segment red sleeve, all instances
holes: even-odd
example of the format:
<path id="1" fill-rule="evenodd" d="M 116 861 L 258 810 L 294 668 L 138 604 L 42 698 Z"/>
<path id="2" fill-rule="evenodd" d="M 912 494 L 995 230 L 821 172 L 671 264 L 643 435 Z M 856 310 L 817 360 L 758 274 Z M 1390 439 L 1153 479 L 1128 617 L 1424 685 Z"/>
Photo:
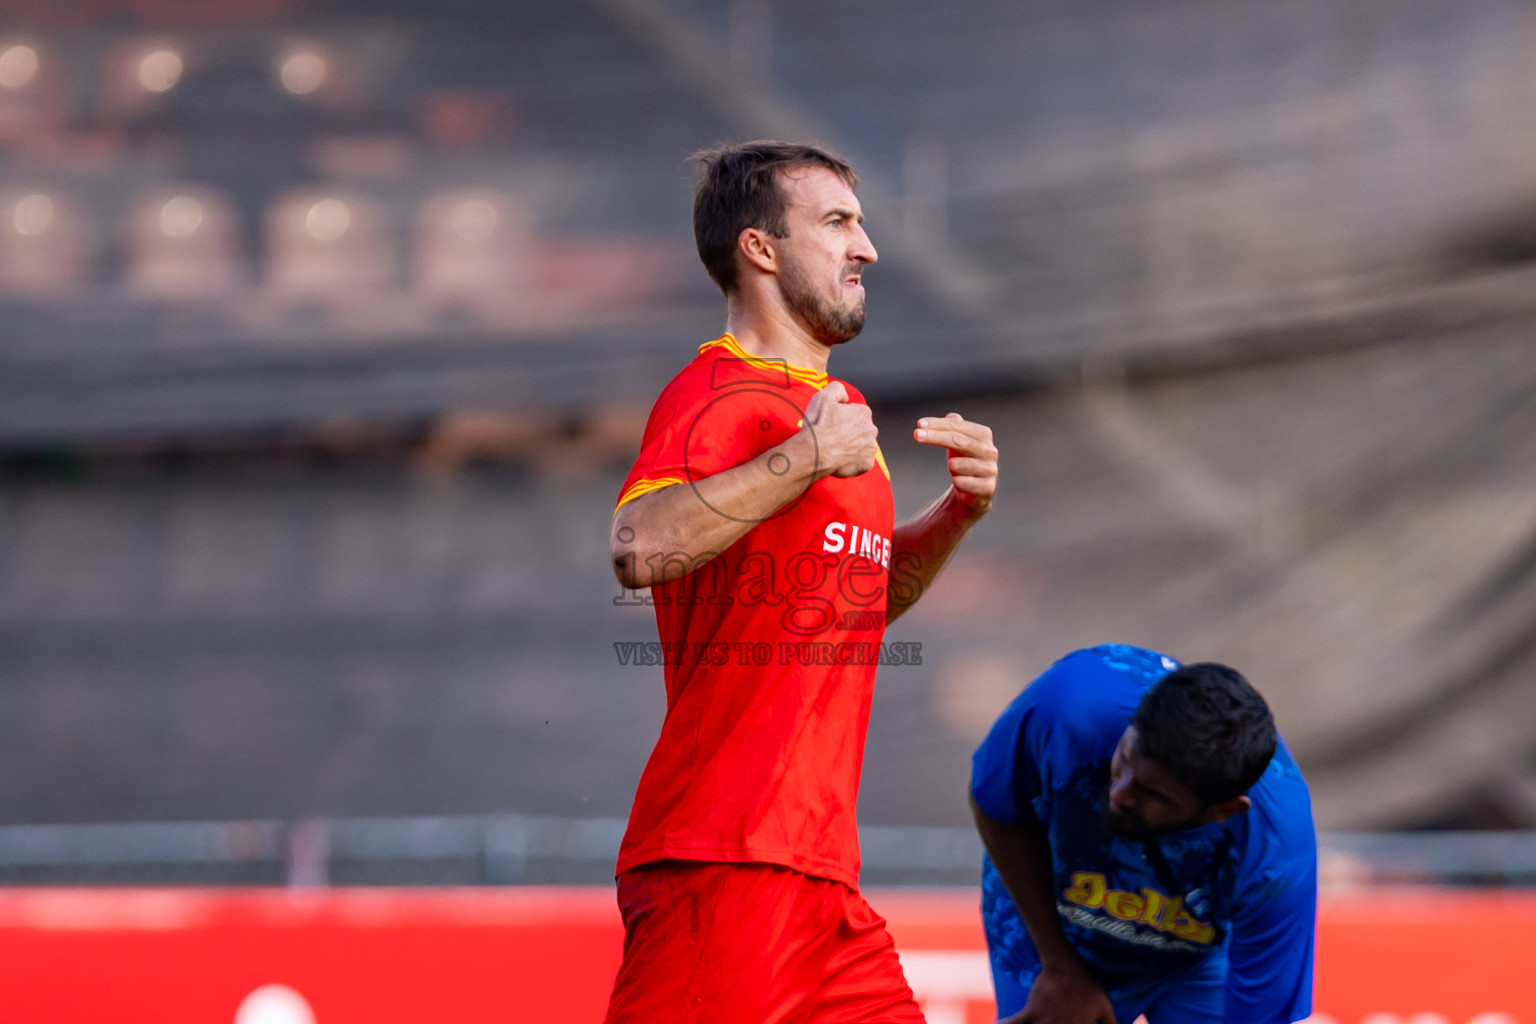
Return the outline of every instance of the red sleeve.
<path id="1" fill-rule="evenodd" d="M 758 422 L 765 423 L 762 397 L 753 391 L 740 389 L 720 390 L 710 386 L 707 376 L 690 367 L 673 380 L 658 398 L 646 425 L 640 454 L 620 490 L 617 507 L 662 487 L 701 480 L 745 463 L 782 440 L 780 429 L 753 429 Z M 775 427 L 783 415 L 783 410 L 773 410 Z"/>

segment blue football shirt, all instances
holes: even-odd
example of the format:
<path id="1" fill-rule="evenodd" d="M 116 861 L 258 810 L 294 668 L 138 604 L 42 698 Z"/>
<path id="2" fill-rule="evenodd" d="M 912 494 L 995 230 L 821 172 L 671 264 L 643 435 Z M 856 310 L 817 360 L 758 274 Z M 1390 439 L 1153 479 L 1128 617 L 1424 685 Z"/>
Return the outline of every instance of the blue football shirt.
<path id="1" fill-rule="evenodd" d="M 1316 896 L 1316 843 L 1307 786 L 1283 742 L 1260 780 L 1250 789 L 1251 809 L 1228 820 L 1147 840 L 1112 837 L 1102 825 L 1111 757 L 1144 692 L 1179 663 L 1157 652 L 1123 645 L 1107 645 L 1069 654 L 1040 676 L 1005 710 L 974 755 L 971 792 L 980 809 L 999 822 L 1014 823 L 1032 813 L 1048 830 L 1058 910 L 1068 937 L 1116 1006 L 1146 1008 L 1163 990 L 1196 972 L 1208 975 L 1214 958 L 1225 959 L 1224 1018 L 1246 1024 L 1285 1024 L 1310 1015 Z M 983 871 L 983 914 L 995 971 L 1027 986 L 1040 967 L 1033 943 L 990 860 Z"/>

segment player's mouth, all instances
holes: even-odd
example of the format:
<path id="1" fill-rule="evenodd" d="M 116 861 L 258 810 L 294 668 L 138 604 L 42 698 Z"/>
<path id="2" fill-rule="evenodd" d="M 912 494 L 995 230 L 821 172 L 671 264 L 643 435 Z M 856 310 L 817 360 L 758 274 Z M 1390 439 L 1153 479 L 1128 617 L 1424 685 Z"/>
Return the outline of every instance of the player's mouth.
<path id="1" fill-rule="evenodd" d="M 1146 830 L 1139 819 L 1120 810 L 1106 799 L 1101 812 L 1101 821 L 1106 830 L 1112 835 L 1127 837 L 1134 836 L 1142 833 Z"/>

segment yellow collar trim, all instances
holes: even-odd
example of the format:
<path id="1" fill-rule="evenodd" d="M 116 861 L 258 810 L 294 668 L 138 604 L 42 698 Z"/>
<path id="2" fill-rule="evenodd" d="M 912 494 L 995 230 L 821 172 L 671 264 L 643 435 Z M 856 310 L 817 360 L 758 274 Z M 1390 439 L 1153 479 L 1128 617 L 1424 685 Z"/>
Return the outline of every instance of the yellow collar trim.
<path id="1" fill-rule="evenodd" d="M 759 357 L 748 353 L 731 333 L 727 333 L 699 347 L 700 354 L 714 347 L 723 347 L 735 357 L 757 365 L 783 369 L 793 378 L 823 388 L 830 379 L 826 373 L 789 363 L 783 359 Z"/>

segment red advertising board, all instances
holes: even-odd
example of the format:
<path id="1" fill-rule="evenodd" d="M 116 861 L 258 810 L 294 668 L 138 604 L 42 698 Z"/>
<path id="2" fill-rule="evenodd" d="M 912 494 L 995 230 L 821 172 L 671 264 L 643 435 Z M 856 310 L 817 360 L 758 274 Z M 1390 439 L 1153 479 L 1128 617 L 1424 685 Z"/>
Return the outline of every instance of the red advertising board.
<path id="1" fill-rule="evenodd" d="M 331 1024 L 600 1021 L 620 953 L 622 935 L 610 889 L 345 890 L 72 890 L 0 891 L 0 1020 L 24 1022 Z M 1536 1024 L 1536 894 L 1373 889 L 1326 899 L 1320 911 L 1316 1002 L 1317 1024 Z M 976 1024 L 993 1019 L 975 892 L 874 891 L 869 899 L 886 917 L 931 1024 Z"/>

